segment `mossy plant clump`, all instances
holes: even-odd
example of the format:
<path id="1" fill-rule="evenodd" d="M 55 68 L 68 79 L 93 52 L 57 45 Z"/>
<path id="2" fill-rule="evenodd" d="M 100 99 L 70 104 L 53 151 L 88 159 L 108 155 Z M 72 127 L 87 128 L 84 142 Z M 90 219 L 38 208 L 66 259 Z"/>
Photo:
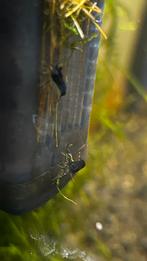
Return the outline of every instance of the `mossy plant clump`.
<path id="1" fill-rule="evenodd" d="M 81 26 L 81 16 L 85 17 L 84 18 L 84 19 L 88 19 L 93 23 L 103 36 L 105 38 L 107 38 L 106 35 L 99 24 L 98 23 L 93 13 L 94 12 L 97 14 L 102 14 L 102 10 L 97 6 L 97 2 L 94 2 L 90 0 L 68 0 L 70 1 L 65 0 L 61 0 L 60 3 L 60 9 L 62 12 L 66 23 L 67 18 L 68 20 L 68 21 L 73 23 L 73 28 L 76 29 L 82 39 L 84 38 L 84 34 L 82 29 Z"/>
<path id="2" fill-rule="evenodd" d="M 91 21 L 106 40 L 108 38 L 107 37 L 105 33 L 102 29 L 97 19 L 97 15 L 101 16 L 102 14 L 102 9 L 98 7 L 98 2 L 100 1 L 84 0 L 59 0 L 55 1 L 55 0 L 52 1 L 46 0 L 46 7 L 44 8 L 48 9 L 49 7 L 49 11 L 46 10 L 45 13 L 48 15 L 50 11 L 51 17 L 52 20 L 54 15 L 57 15 L 59 19 L 62 26 L 62 29 L 67 29 L 67 33 L 69 31 L 73 34 L 79 35 L 81 39 L 85 39 L 85 34 L 82 27 L 83 23 L 83 21 Z M 65 34 L 63 38 L 66 38 Z"/>

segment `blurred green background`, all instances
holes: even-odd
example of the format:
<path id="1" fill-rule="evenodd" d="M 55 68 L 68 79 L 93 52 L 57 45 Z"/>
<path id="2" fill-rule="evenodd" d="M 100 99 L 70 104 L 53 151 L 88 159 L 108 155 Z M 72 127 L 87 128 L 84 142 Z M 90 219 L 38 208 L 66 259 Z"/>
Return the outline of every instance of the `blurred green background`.
<path id="1" fill-rule="evenodd" d="M 37 210 L 19 217 L 10 215 L 0 211 L 0 260 L 8 261 L 17 260 L 26 260 L 40 261 L 49 260 L 53 261 L 68 260 L 101 261 L 105 260 L 122 261 L 147 261 L 147 208 L 146 204 L 147 196 L 147 169 L 146 152 L 147 140 L 146 107 L 146 89 L 136 80 L 135 76 L 131 71 L 134 57 L 136 53 L 136 43 L 141 30 L 144 11 L 146 4 L 144 0 L 134 0 L 133 2 L 124 0 L 117 1 L 107 0 L 106 3 L 103 27 L 108 36 L 108 40 L 102 40 L 100 48 L 96 79 L 95 90 L 89 135 L 87 166 L 73 179 L 63 191 L 65 195 L 77 202 L 76 206 L 66 200 L 60 194 Z"/>

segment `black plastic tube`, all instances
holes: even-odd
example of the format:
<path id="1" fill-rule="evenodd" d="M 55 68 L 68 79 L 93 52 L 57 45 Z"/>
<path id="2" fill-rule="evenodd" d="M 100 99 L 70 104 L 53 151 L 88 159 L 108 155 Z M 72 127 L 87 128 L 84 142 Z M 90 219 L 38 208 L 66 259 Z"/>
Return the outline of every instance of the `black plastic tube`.
<path id="1" fill-rule="evenodd" d="M 61 55 L 65 64 L 63 74 L 68 80 L 68 88 L 66 97 L 61 100 L 58 113 L 60 146 L 56 146 L 50 129 L 46 132 L 46 126 L 53 125 L 49 123 L 48 113 L 45 119 L 41 118 L 45 129 L 41 129 L 42 141 L 38 142 L 36 136 L 36 117 L 38 117 L 38 109 L 40 97 L 40 70 L 42 47 L 43 9 L 41 0 L 13 0 L 15 1 L 2 0 L 0 4 L 0 16 L 1 18 L 0 27 L 0 120 L 1 124 L 0 129 L 0 208 L 10 213 L 19 214 L 37 207 L 52 197 L 58 192 L 56 181 L 60 174 L 60 189 L 71 179 L 71 173 L 65 174 L 60 166 L 69 171 L 69 162 L 66 162 L 63 152 L 66 153 L 67 144 L 73 144 L 71 152 L 78 160 L 80 147 L 84 147 L 82 155 L 84 157 L 85 146 L 87 141 L 87 134 L 89 122 L 90 111 L 92 104 L 93 89 L 100 36 L 99 32 L 97 36 L 83 47 L 83 52 L 72 51 L 72 56 L 69 50 L 62 50 Z M 89 37 L 93 32 L 96 33 L 95 26 L 91 23 L 89 30 Z M 102 9 L 104 1 L 98 1 Z M 70 53 L 70 60 L 67 67 L 68 59 Z M 49 49 L 51 47 L 49 40 Z"/>
<path id="2" fill-rule="evenodd" d="M 42 25 L 41 8 L 41 0 L 13 0 L 15 1 L 2 0 L 0 3 L 0 79 L 0 149 L 0 185 L 5 182 L 16 183 L 30 179 L 32 170 L 32 165 L 34 154 L 36 148 L 35 139 L 35 132 L 32 120 L 32 115 L 37 113 L 37 97 L 39 82 L 40 60 L 41 29 Z M 1 194 L 0 202 L 2 202 L 2 196 Z"/>

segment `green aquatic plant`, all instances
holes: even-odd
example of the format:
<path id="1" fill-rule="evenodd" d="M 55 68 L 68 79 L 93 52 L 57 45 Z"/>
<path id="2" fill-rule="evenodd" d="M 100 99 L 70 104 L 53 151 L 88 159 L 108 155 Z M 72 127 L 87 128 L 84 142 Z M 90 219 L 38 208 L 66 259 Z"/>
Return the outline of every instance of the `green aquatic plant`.
<path id="1" fill-rule="evenodd" d="M 60 0 L 58 6 L 59 4 L 59 9 L 63 17 L 63 24 L 64 22 L 66 27 L 68 24 L 68 28 L 74 33 L 74 32 L 78 32 L 78 33 L 83 40 L 85 36 L 83 31 L 82 29 L 81 22 L 84 19 L 90 20 L 95 26 L 105 39 L 107 39 L 107 37 L 105 33 L 97 22 L 95 17 L 93 16 L 92 12 L 96 12 L 97 14 L 101 14 L 102 12 L 102 10 L 97 6 L 97 2 L 94 2 L 90 0 Z M 82 20 L 81 18 L 82 16 Z"/>

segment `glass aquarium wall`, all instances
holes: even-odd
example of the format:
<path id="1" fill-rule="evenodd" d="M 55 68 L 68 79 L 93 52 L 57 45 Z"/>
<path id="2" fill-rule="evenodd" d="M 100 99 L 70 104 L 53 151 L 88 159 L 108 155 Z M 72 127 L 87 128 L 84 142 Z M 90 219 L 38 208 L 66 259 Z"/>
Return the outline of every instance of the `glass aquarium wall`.
<path id="1" fill-rule="evenodd" d="M 147 136 L 146 111 L 147 113 L 146 94 L 147 82 L 146 78 L 147 54 L 146 28 L 147 22 L 147 5 L 145 0 L 130 2 L 122 0 L 120 1 L 105 1 L 104 15 L 102 30 L 107 34 L 107 40 L 101 37 L 93 101 L 88 140 L 88 154 L 85 168 L 78 173 L 59 194 L 39 208 L 35 210 L 17 217 L 0 210 L 0 259 L 5 261 L 10 260 L 38 260 L 61 261 L 65 260 L 94 261 L 147 261 L 147 224 L 146 220 L 147 212 L 146 202 L 147 198 L 147 159 L 146 154 Z"/>

